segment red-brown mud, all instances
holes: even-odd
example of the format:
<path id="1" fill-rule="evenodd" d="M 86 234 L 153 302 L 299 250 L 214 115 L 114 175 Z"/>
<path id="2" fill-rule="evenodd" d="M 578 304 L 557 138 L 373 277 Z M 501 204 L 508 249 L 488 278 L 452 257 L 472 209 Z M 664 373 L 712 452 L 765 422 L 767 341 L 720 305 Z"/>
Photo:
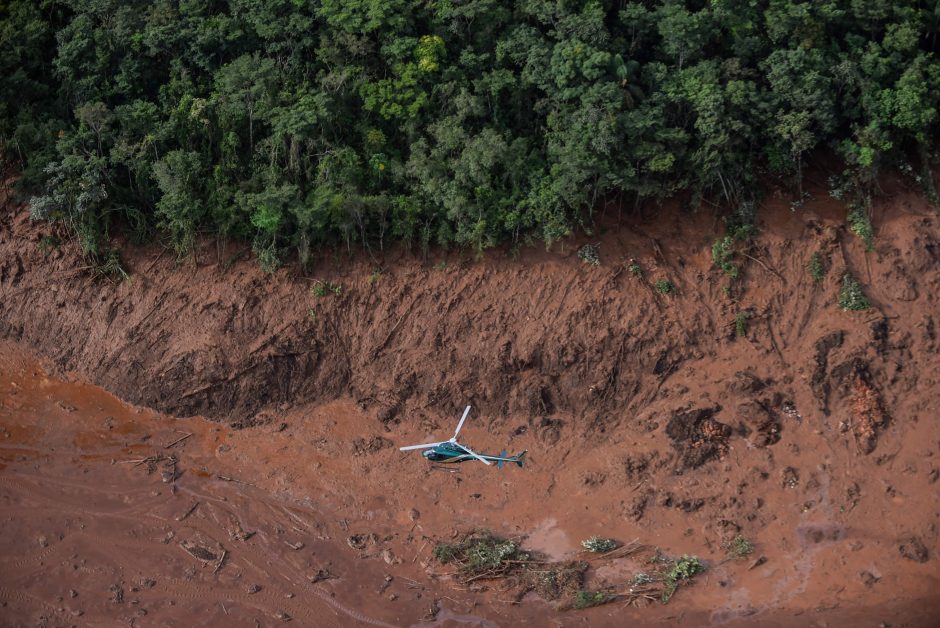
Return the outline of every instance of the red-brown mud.
<path id="1" fill-rule="evenodd" d="M 365 255 L 322 260 L 311 278 L 342 286 L 341 294 L 315 297 L 309 281 L 288 268 L 268 278 L 247 261 L 201 249 L 197 264 L 176 265 L 156 247 L 126 250 L 131 281 L 93 280 L 77 268 L 73 249 L 38 246 L 50 228 L 29 223 L 24 208 L 6 205 L 0 223 L 0 418 L 3 433 L 0 496 L 4 501 L 0 593 L 7 623 L 98 624 L 137 618 L 138 624 L 281 624 L 286 614 L 301 625 L 353 624 L 364 620 L 404 626 L 427 619 L 440 624 L 621 625 L 625 622 L 802 626 L 813 623 L 930 626 L 940 617 L 940 427 L 932 413 L 940 396 L 936 330 L 940 284 L 940 219 L 917 195 L 898 190 L 875 208 L 876 251 L 869 253 L 841 226 L 844 210 L 820 200 L 797 214 L 775 201 L 762 210 L 761 233 L 741 264 L 743 277 L 725 294 L 726 279 L 711 265 L 709 249 L 718 226 L 713 216 L 667 208 L 652 221 L 639 220 L 600 235 L 601 267 L 581 265 L 570 241 L 561 253 L 414 256 L 390 252 L 377 265 Z M 529 595 L 518 605 L 497 581 L 485 591 L 464 591 L 430 555 L 433 544 L 475 527 L 489 528 L 557 561 L 579 557 L 580 541 L 594 534 L 645 543 L 671 555 L 698 554 L 708 570 L 665 606 L 628 607 L 618 604 L 565 613 Z M 530 450 L 526 469 L 465 464 L 451 474 L 395 447 L 449 435 L 464 403 L 476 406 L 462 439 L 479 451 Z M 591 562 L 585 587 L 620 590 L 649 565 L 629 558 Z M 835 302 L 844 269 L 861 279 L 874 307 L 865 313 L 840 312 Z M 62 382 L 62 377 L 99 383 L 123 399 L 179 416 L 204 415 L 216 420 L 179 419 L 126 405 L 91 385 Z M 749 561 L 727 560 L 722 544 L 741 533 L 755 544 Z M 830 272 L 816 285 L 805 268 L 813 251 L 823 255 Z M 651 284 L 662 277 L 676 284 L 676 295 L 659 296 Z M 735 335 L 735 314 L 750 311 L 745 337 Z M 36 353 L 55 376 L 46 375 L 29 354 Z M 644 276 L 629 272 L 629 259 L 639 260 Z"/>

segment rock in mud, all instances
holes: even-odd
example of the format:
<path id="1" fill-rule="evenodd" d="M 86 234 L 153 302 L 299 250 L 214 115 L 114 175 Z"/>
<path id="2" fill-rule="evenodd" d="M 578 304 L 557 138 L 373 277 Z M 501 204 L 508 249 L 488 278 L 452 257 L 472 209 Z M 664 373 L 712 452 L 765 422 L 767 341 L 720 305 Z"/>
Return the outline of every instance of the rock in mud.
<path id="1" fill-rule="evenodd" d="M 751 400 L 738 405 L 736 409 L 737 418 L 743 427 L 746 436 L 752 436 L 751 441 L 755 447 L 764 447 L 777 443 L 780 439 L 781 425 L 774 413 L 766 404 L 755 400 Z"/>
<path id="2" fill-rule="evenodd" d="M 680 457 L 679 468 L 697 468 L 711 460 L 719 458 L 728 452 L 728 439 L 732 432 L 730 426 L 717 421 L 713 417 L 720 410 L 720 406 L 714 407 L 675 411 L 666 426 L 666 433 Z"/>
<path id="3" fill-rule="evenodd" d="M 911 536 L 901 540 L 899 547 L 900 554 L 905 558 L 920 563 L 926 562 L 929 558 L 928 551 L 921 539 L 915 536 Z"/>

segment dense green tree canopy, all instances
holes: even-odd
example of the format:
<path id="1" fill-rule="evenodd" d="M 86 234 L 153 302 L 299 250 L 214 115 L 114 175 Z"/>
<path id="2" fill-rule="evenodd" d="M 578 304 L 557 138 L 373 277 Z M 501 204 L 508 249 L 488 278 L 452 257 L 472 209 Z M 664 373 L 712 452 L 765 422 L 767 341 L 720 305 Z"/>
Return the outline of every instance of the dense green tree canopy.
<path id="1" fill-rule="evenodd" d="M 268 267 L 294 249 L 305 263 L 314 248 L 327 244 L 381 246 L 391 240 L 487 247 L 503 241 L 541 239 L 550 243 L 588 222 L 599 197 L 661 198 L 683 190 L 733 206 L 753 200 L 758 179 L 770 173 L 788 178 L 799 195 L 804 159 L 821 147 L 839 153 L 855 186 L 865 186 L 884 167 L 913 154 L 922 168 L 940 125 L 940 4 L 908 0 L 518 0 L 33 0 L 0 1 L 0 132 L 7 155 L 20 160 L 36 217 L 64 220 L 92 255 L 100 248 L 114 219 L 120 217 L 142 234 L 156 228 L 184 255 L 201 231 L 249 239 Z"/>

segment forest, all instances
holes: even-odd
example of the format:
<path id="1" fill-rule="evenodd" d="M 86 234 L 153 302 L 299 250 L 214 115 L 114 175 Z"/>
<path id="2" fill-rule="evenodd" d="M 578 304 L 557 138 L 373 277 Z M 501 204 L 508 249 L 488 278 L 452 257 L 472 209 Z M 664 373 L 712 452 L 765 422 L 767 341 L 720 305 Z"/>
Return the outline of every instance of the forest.
<path id="1" fill-rule="evenodd" d="M 749 223 L 768 181 L 778 181 L 800 206 L 808 155 L 824 153 L 835 159 L 832 193 L 845 196 L 864 232 L 864 206 L 887 169 L 906 173 L 932 195 L 940 93 L 940 5 L 934 2 L 887 0 L 519 0 L 8 0 L 0 3 L 0 143 L 21 174 L 17 184 L 35 219 L 60 221 L 93 260 L 112 254 L 111 236 L 119 229 L 134 241 L 160 240 L 185 259 L 202 236 L 249 241 L 263 269 L 271 271 L 292 258 L 305 266 L 322 247 L 455 246 L 480 250 L 501 244 L 546 246 L 578 230 L 590 231 L 599 201 L 614 198 L 629 206 L 686 194 L 690 204 L 712 202 L 730 215 L 729 230 Z"/>

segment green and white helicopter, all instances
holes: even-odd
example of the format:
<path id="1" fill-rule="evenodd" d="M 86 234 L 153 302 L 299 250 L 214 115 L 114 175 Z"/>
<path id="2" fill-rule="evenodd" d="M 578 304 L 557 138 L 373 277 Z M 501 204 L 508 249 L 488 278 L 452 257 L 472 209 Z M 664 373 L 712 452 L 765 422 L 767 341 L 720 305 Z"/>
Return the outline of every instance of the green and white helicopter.
<path id="1" fill-rule="evenodd" d="M 467 446 L 459 443 L 456 440 L 472 408 L 468 404 L 452 438 L 446 441 L 425 444 L 400 447 L 400 451 L 406 451 L 423 449 L 422 455 L 431 462 L 448 463 L 458 463 L 476 459 L 487 465 L 496 462 L 498 468 L 502 468 L 507 461 L 523 467 L 527 450 L 513 456 L 508 456 L 505 449 L 498 455 L 477 454 Z"/>

